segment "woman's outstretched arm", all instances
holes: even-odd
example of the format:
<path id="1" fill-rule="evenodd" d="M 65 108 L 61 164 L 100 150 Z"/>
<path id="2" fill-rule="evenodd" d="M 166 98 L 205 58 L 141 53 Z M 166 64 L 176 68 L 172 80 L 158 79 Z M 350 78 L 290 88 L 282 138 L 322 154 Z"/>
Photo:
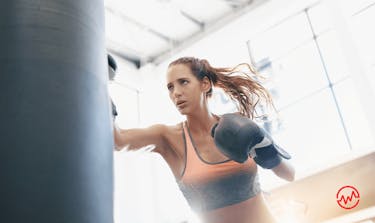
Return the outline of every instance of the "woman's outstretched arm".
<path id="1" fill-rule="evenodd" d="M 147 128 L 143 128 L 123 129 L 119 128 L 115 123 L 113 133 L 114 137 L 115 149 L 119 151 L 126 147 L 128 150 L 136 150 L 144 147 L 150 145 L 154 145 L 155 147 L 153 151 L 156 152 L 161 152 L 162 148 L 166 148 L 167 144 L 165 138 L 165 133 L 167 130 L 167 126 L 160 124 L 153 125 Z"/>

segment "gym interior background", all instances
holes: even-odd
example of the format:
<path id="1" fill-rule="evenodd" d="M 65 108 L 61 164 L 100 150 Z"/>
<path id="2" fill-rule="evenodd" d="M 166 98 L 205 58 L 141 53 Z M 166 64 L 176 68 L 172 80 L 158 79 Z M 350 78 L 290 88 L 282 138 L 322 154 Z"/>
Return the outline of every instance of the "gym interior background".
<path id="1" fill-rule="evenodd" d="M 165 84 L 165 73 L 168 62 L 180 56 L 194 56 L 207 59 L 217 66 L 231 66 L 241 62 L 249 62 L 255 65 L 260 73 L 268 78 L 266 85 L 273 95 L 279 115 L 262 121 L 275 139 L 293 155 L 292 162 L 296 169 L 296 182 L 286 183 L 266 171 L 260 171 L 261 183 L 271 207 L 282 222 L 355 222 L 368 223 L 375 222 L 375 189 L 371 184 L 375 175 L 375 117 L 374 91 L 375 87 L 375 22 L 375 1 L 368 0 L 276 1 L 271 0 L 237 1 L 212 0 L 208 1 L 134 1 L 106 0 L 106 29 L 107 47 L 116 58 L 119 64 L 118 74 L 114 82 L 110 83 L 110 93 L 118 106 L 119 116 L 117 122 L 121 127 L 144 127 L 158 122 L 172 124 L 182 120 L 169 100 Z M 175 183 L 173 177 L 160 157 L 147 153 L 120 152 L 115 154 L 115 222 L 142 222 L 153 223 L 198 222 L 187 206 Z M 345 210 L 338 205 L 336 197 L 339 188 L 348 184 L 354 186 L 359 190 L 362 199 L 356 208 Z M 215 91 L 213 107 L 222 112 L 234 111 L 234 107 L 220 91 Z"/>
<path id="2" fill-rule="evenodd" d="M 207 59 L 215 66 L 232 66 L 242 62 L 252 63 L 267 79 L 265 86 L 272 92 L 278 113 L 259 121 L 293 157 L 291 161 L 296 170 L 296 180 L 288 184 L 267 171 L 260 170 L 261 185 L 272 211 L 281 222 L 296 223 L 371 223 L 375 222 L 375 190 L 373 183 L 375 172 L 375 30 L 375 0 L 188 0 L 139 0 L 135 1 L 117 0 L 90 0 L 8 0 L 0 8 L 0 109 L 0 222 L 61 222 L 78 223 L 109 222 L 113 219 L 113 199 L 115 223 L 199 223 L 182 196 L 170 171 L 158 155 L 147 152 L 152 146 L 137 152 L 112 152 L 111 119 L 108 108 L 104 105 L 109 101 L 107 89 L 118 109 L 117 125 L 124 128 L 144 127 L 157 123 L 173 124 L 183 120 L 169 100 L 165 82 L 166 67 L 170 61 L 181 56 L 193 56 Z M 215 90 L 211 106 L 220 113 L 235 111 L 235 107 L 222 92 Z M 116 79 L 108 82 L 104 57 L 106 49 L 116 59 L 118 66 Z M 356 188 L 358 192 L 339 194 L 346 185 Z M 346 207 L 354 208 L 344 209 L 340 195 L 344 197 Z"/>

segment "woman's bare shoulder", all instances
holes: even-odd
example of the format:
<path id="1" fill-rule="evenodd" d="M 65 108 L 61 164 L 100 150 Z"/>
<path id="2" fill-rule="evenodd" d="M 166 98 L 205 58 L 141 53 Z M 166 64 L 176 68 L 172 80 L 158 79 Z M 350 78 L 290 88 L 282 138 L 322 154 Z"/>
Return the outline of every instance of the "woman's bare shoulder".
<path id="1" fill-rule="evenodd" d="M 155 124 L 148 127 L 148 130 L 163 137 L 167 137 L 174 136 L 174 135 L 182 133 L 183 129 L 182 124 L 182 122 L 181 122 L 174 124 L 170 125 L 162 124 Z"/>
<path id="2" fill-rule="evenodd" d="M 169 135 L 173 135 L 182 133 L 183 129 L 182 124 L 182 122 L 180 122 L 175 124 L 169 125 L 164 125 L 165 131 L 166 129 L 166 134 Z"/>
<path id="3" fill-rule="evenodd" d="M 162 124 L 157 124 L 152 126 L 152 128 L 155 128 L 159 130 L 157 130 L 160 134 L 163 139 L 164 143 L 163 149 L 159 149 L 155 152 L 159 152 L 162 156 L 163 155 L 169 154 L 172 150 L 174 154 L 175 153 L 181 153 L 180 149 L 179 148 L 181 144 L 183 139 L 182 135 L 183 131 L 182 123 L 181 122 L 179 123 L 170 125 Z"/>

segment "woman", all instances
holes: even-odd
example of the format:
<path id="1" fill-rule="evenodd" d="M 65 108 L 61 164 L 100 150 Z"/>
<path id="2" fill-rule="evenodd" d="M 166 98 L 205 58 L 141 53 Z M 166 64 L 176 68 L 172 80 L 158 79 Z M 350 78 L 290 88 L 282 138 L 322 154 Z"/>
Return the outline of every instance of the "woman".
<path id="1" fill-rule="evenodd" d="M 204 223 L 248 223 L 252 222 L 263 223 L 276 222 L 267 207 L 260 189 L 257 176 L 257 164 L 250 158 L 242 164 L 229 159 L 217 148 L 211 135 L 211 129 L 220 117 L 209 111 L 208 100 L 212 95 L 212 87 L 222 88 L 238 105 L 240 115 L 253 119 L 255 114 L 255 107 L 259 101 L 263 99 L 272 104 L 269 93 L 257 82 L 241 71 L 242 66 L 255 73 L 248 64 L 241 64 L 233 68 L 214 68 L 205 60 L 189 57 L 184 57 L 176 60 L 169 65 L 167 72 L 167 87 L 170 98 L 180 113 L 186 117 L 186 121 L 170 126 L 159 124 L 143 129 L 120 129 L 116 127 L 114 131 L 114 137 L 117 151 L 125 147 L 131 151 L 152 144 L 156 146 L 153 152 L 159 153 L 168 164 L 190 206 L 198 215 Z M 294 170 L 284 159 L 280 164 L 272 169 L 280 177 L 290 181 L 294 180 Z"/>

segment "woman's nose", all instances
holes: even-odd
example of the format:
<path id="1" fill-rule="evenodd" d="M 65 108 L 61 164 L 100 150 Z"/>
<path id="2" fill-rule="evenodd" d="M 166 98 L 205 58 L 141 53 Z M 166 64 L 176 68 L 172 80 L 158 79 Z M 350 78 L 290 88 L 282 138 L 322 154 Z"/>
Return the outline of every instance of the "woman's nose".
<path id="1" fill-rule="evenodd" d="M 174 97 L 177 98 L 180 96 L 181 96 L 182 92 L 180 88 L 176 87 L 175 86 L 173 93 Z"/>

